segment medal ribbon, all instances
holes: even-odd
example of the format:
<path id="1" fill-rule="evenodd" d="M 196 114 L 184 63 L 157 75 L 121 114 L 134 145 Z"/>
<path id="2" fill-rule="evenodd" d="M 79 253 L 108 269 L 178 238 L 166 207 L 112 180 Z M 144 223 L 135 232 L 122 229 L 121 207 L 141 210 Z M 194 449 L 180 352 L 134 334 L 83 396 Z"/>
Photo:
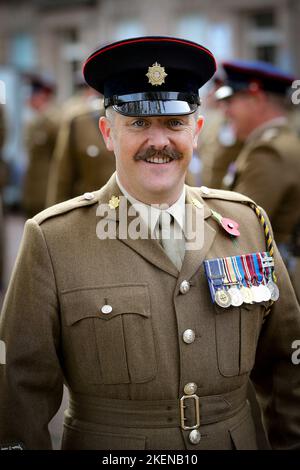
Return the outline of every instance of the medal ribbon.
<path id="1" fill-rule="evenodd" d="M 226 257 L 228 258 L 225 258 L 226 265 L 228 270 L 232 285 L 233 284 L 237 284 L 239 283 L 237 279 L 233 264 L 233 261 L 231 257 Z"/>
<path id="2" fill-rule="evenodd" d="M 239 270 L 237 261 L 237 257 L 230 257 L 231 260 L 235 275 L 237 280 L 240 285 L 243 284 L 243 277 Z"/>
<path id="3" fill-rule="evenodd" d="M 218 289 L 223 286 L 224 273 L 220 264 L 220 260 L 216 259 L 212 259 L 214 260 L 207 260 L 204 262 L 207 275 L 209 280 L 209 284 L 211 295 L 214 303 L 215 301 L 215 294 Z"/>
<path id="4" fill-rule="evenodd" d="M 243 266 L 245 275 L 245 279 L 248 287 L 252 285 L 251 279 L 251 275 L 249 271 L 248 265 L 247 264 L 246 255 L 241 255 L 241 259 Z"/>
<path id="5" fill-rule="evenodd" d="M 238 270 L 242 277 L 242 282 L 245 287 L 249 287 L 248 286 L 246 278 L 246 275 L 243 262 L 242 260 L 242 256 L 238 256 L 236 257 L 236 261 L 238 268 Z"/>
<path id="6" fill-rule="evenodd" d="M 251 278 L 252 284 L 256 285 L 258 284 L 257 280 L 257 273 L 256 273 L 253 261 L 251 254 L 247 254 L 246 256 L 245 254 L 246 261 L 249 271 Z"/>
<path id="7" fill-rule="evenodd" d="M 264 251 L 262 254 L 262 258 L 263 258 L 262 264 L 264 268 L 266 273 L 267 279 L 273 279 L 275 283 L 276 281 L 277 283 L 277 278 L 276 278 L 273 266 L 272 266 L 274 263 L 273 257 L 271 257 L 269 253 Z"/>
<path id="8" fill-rule="evenodd" d="M 229 258 L 224 258 L 222 259 L 224 268 L 225 276 L 224 283 L 225 285 L 232 284 L 232 279 L 229 272 L 227 260 Z"/>
<path id="9" fill-rule="evenodd" d="M 258 279 L 260 283 L 266 284 L 266 282 L 264 270 L 262 263 L 261 253 L 257 252 L 256 255 L 255 259 L 257 263 L 258 267 L 258 269 L 261 279 L 261 281 Z"/>
<path id="10" fill-rule="evenodd" d="M 258 284 L 261 284 L 264 278 L 264 277 L 260 269 L 258 258 L 258 254 L 253 253 L 253 254 L 249 255 L 251 256 L 254 267 L 254 268 L 256 275 Z"/>

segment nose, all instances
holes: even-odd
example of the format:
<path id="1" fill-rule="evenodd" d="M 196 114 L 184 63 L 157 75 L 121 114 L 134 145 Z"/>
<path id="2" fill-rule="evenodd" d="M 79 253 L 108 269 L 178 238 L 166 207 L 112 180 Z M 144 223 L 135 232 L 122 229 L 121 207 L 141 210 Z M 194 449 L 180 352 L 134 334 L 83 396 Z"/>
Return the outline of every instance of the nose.
<path id="1" fill-rule="evenodd" d="M 159 150 L 161 150 L 168 146 L 170 143 L 168 132 L 168 130 L 160 126 L 151 126 L 151 130 L 149 128 L 148 141 L 149 146 L 152 146 Z"/>

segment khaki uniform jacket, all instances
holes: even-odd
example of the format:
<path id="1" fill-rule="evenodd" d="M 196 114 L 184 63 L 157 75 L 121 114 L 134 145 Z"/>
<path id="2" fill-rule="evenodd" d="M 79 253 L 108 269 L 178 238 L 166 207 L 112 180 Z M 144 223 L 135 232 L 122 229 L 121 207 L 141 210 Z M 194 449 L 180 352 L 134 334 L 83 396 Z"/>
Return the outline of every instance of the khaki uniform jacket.
<path id="1" fill-rule="evenodd" d="M 81 106 L 81 110 L 73 113 L 63 121 L 59 133 L 52 166 L 48 189 L 47 202 L 47 206 L 49 206 L 77 196 L 82 193 L 95 190 L 104 185 L 115 170 L 115 158 L 113 153 L 107 150 L 98 127 L 99 117 L 102 111 L 86 104 Z"/>
<path id="2" fill-rule="evenodd" d="M 107 203 L 120 193 L 114 175 L 109 182 L 90 199 L 90 195 L 81 196 L 48 209 L 27 222 L 22 243 L 5 301 L 1 318 L 0 337 L 6 343 L 6 365 L 0 365 L 0 443 L 22 441 L 27 448 L 44 449 L 51 446 L 47 425 L 60 406 L 64 379 L 70 393 L 70 406 L 65 415 L 62 449 L 256 449 L 256 438 L 245 390 L 251 370 L 264 411 L 264 417 L 271 445 L 275 448 L 300 449 L 300 369 L 291 362 L 292 342 L 300 337 L 300 312 L 285 268 L 275 246 L 275 265 L 281 297 L 277 302 L 246 305 L 224 309 L 213 305 L 203 267 L 204 259 L 266 250 L 264 233 L 255 213 L 248 205 L 249 200 L 240 194 L 211 190 L 208 194 L 200 189 L 187 187 L 186 203 L 196 199 L 204 206 L 204 244 L 202 248 L 187 252 L 179 273 L 156 240 L 109 239 L 101 240 L 96 236 L 97 227 L 104 217 L 95 215 L 99 203 Z M 190 431 L 182 428 L 180 417 L 180 398 L 185 395 L 184 388 L 189 382 L 197 385 L 196 393 L 200 398 L 200 443 L 190 443 Z M 212 209 L 239 222 L 241 235 L 235 244 L 211 216 Z M 195 425 L 194 397 L 185 400 L 185 426 Z M 183 333 L 188 329 L 195 331 L 195 340 L 190 343 L 183 342 Z M 184 280 L 189 282 L 189 288 L 181 294 L 180 287 Z M 118 207 L 115 211 L 116 221 L 121 217 Z M 198 202 L 192 210 L 199 211 Z M 102 311 L 104 305 L 113 308 Z"/>
<path id="3" fill-rule="evenodd" d="M 59 119 L 58 110 L 52 106 L 45 111 L 41 113 L 28 124 L 25 130 L 25 144 L 27 149 L 28 159 L 28 165 L 24 180 L 23 195 L 23 206 L 29 218 L 46 208 L 46 198 L 48 181 L 51 162 L 55 146 L 59 124 Z"/>
<path id="4" fill-rule="evenodd" d="M 277 126 L 271 125 L 252 137 L 245 146 L 236 161 L 236 172 L 234 181 L 228 189 L 240 192 L 251 198 L 265 210 L 270 218 L 277 243 L 288 243 L 296 223 L 300 220 L 300 141 L 295 132 L 286 125 Z"/>

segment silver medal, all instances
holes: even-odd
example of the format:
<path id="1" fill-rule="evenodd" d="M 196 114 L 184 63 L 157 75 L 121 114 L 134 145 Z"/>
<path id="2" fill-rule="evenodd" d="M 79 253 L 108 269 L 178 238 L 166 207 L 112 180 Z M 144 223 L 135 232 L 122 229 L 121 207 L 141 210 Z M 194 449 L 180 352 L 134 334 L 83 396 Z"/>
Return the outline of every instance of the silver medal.
<path id="1" fill-rule="evenodd" d="M 227 291 L 224 289 L 219 289 L 215 294 L 215 301 L 220 307 L 224 308 L 228 308 L 231 304 L 231 298 Z"/>
<path id="2" fill-rule="evenodd" d="M 259 303 L 263 300 L 261 294 L 259 287 L 260 286 L 251 286 L 251 292 L 253 296 L 253 299 L 255 303 Z"/>
<path id="3" fill-rule="evenodd" d="M 273 280 L 269 280 L 267 284 L 267 288 L 269 289 L 271 296 L 271 300 L 273 301 L 277 301 L 279 298 L 279 291 L 278 287 L 274 281 Z"/>
<path id="4" fill-rule="evenodd" d="M 228 292 L 230 296 L 231 300 L 231 305 L 236 307 L 242 305 L 243 301 L 243 297 L 241 292 L 239 288 L 237 287 L 230 287 Z"/>
<path id="5" fill-rule="evenodd" d="M 269 289 L 263 284 L 261 284 L 257 287 L 259 288 L 261 297 L 263 301 L 267 301 L 271 299 L 271 294 Z"/>
<path id="6" fill-rule="evenodd" d="M 243 302 L 249 304 L 253 303 L 253 296 L 249 287 L 242 286 L 240 289 L 243 298 Z"/>

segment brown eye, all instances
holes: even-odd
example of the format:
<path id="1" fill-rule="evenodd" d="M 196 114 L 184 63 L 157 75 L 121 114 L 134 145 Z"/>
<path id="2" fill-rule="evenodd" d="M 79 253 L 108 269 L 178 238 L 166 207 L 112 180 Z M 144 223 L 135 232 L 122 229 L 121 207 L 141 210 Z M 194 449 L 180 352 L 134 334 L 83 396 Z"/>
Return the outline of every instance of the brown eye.
<path id="1" fill-rule="evenodd" d="M 177 119 L 173 119 L 169 121 L 169 126 L 172 127 L 178 127 L 182 125 L 183 124 L 182 121 L 181 121 Z"/>
<path id="2" fill-rule="evenodd" d="M 137 120 L 132 123 L 132 126 L 137 127 L 145 127 L 147 126 L 147 122 L 145 120 L 141 119 Z"/>

